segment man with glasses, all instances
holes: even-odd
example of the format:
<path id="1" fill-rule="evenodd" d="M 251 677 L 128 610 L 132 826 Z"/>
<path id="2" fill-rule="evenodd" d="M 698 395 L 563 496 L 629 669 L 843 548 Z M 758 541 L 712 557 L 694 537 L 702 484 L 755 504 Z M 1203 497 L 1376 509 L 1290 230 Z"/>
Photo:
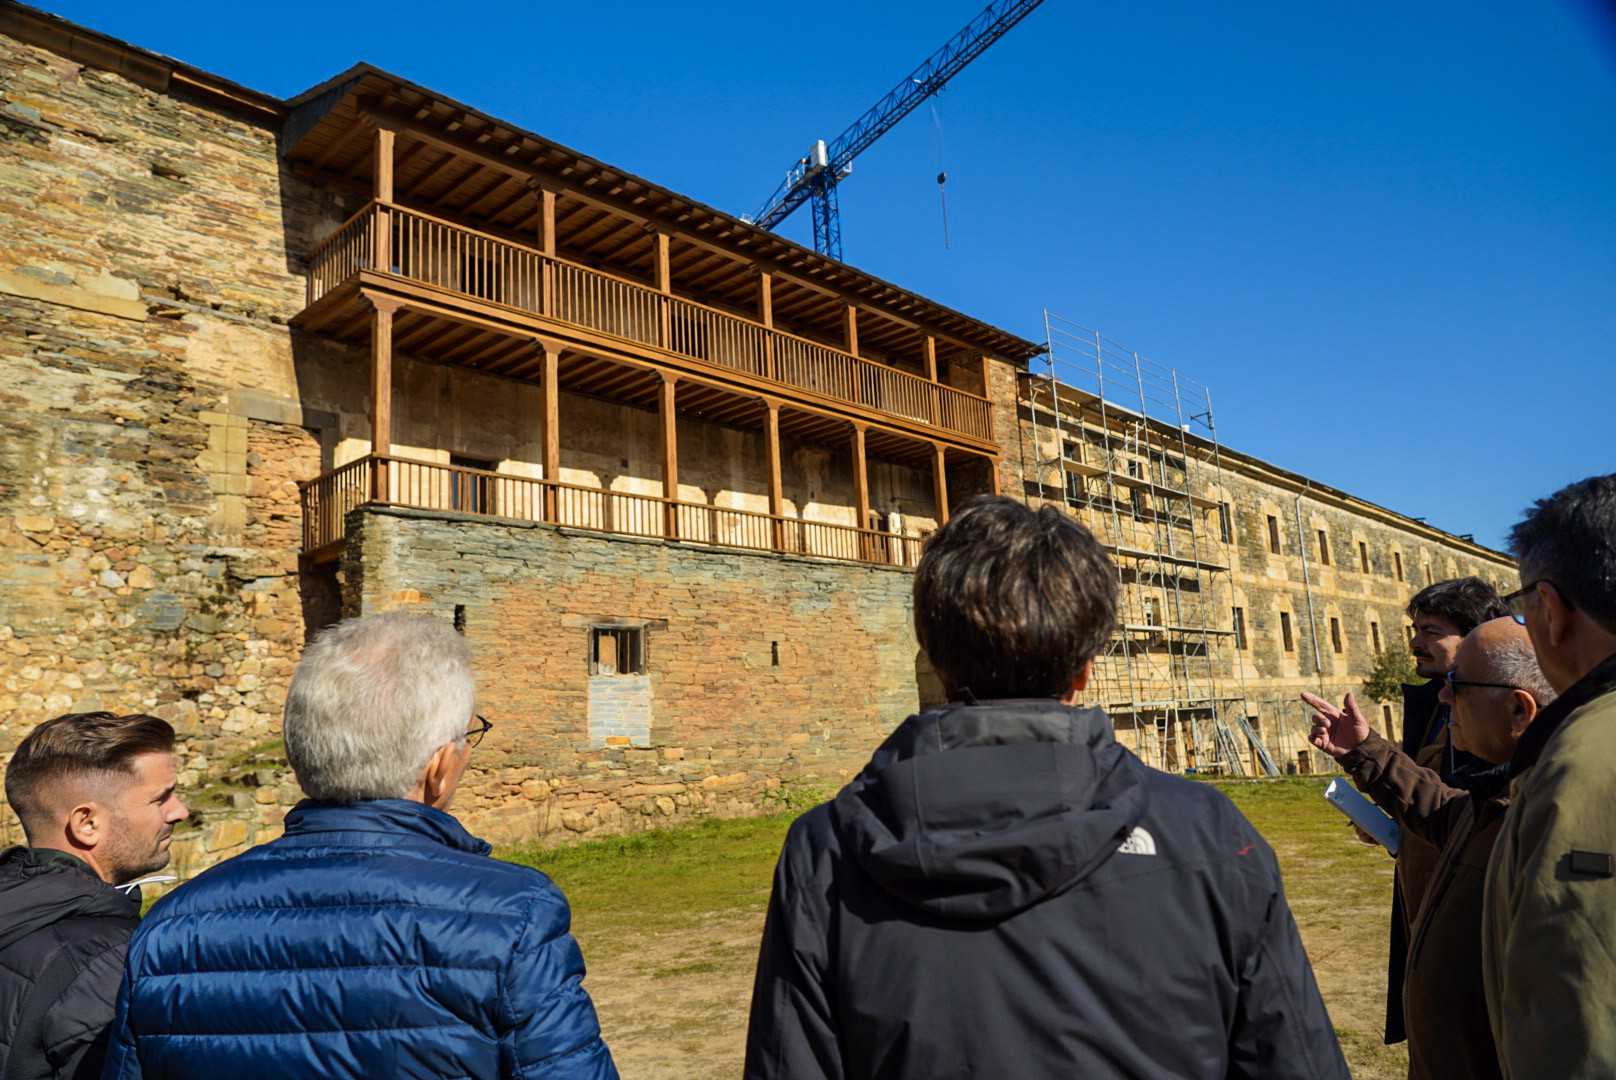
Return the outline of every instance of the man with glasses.
<path id="1" fill-rule="evenodd" d="M 1544 674 L 1560 695 L 1519 739 L 1507 769 L 1514 793 L 1489 864 L 1483 923 L 1483 971 L 1487 1004 L 1504 1076 L 1513 1080 L 1616 1077 L 1616 759 L 1616 474 L 1582 480 L 1533 505 L 1509 537 L 1523 587 L 1505 599 L 1531 639 Z"/>
<path id="2" fill-rule="evenodd" d="M 600 1034 L 564 896 L 542 873 L 488 858 L 490 848 L 447 814 L 476 742 L 493 726 L 475 714 L 470 650 L 445 620 L 388 612 L 351 620 L 326 630 L 306 648 L 289 687 L 283 726 L 287 757 L 307 798 L 287 814 L 285 836 L 210 869 L 154 907 L 131 942 L 105 1076 L 119 1080 L 147 1077 L 206 1080 L 299 1077 L 479 1077 L 614 1080 L 617 1074 Z"/>
<path id="3" fill-rule="evenodd" d="M 1508 806 L 1507 768 L 1518 740 L 1555 693 L 1538 667 L 1526 630 L 1508 617 L 1484 622 L 1463 639 L 1442 684 L 1441 699 L 1448 708 L 1453 745 L 1485 763 L 1462 788 L 1445 784 L 1437 771 L 1419 766 L 1393 743 L 1372 732 L 1363 718 L 1306 693 L 1302 698 L 1315 709 L 1311 742 L 1336 758 L 1361 789 L 1398 822 L 1405 837 L 1418 837 L 1441 851 L 1438 863 L 1413 922 L 1403 984 L 1411 1080 L 1435 1080 L 1440 1077 L 1497 1078 L 1500 1070 L 1482 989 L 1480 944 L 1485 868 Z"/>

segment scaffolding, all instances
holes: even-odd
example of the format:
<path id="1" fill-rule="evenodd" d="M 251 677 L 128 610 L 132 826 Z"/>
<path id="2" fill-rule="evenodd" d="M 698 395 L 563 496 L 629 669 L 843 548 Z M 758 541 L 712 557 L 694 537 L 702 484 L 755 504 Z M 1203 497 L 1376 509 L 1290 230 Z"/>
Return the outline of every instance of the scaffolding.
<path id="1" fill-rule="evenodd" d="M 1114 559 L 1119 587 L 1119 623 L 1103 654 L 1096 658 L 1086 701 L 1104 707 L 1116 724 L 1118 738 L 1148 763 L 1165 770 L 1277 775 L 1281 769 L 1248 719 L 1244 674 L 1238 656 L 1229 552 L 1230 523 L 1209 389 L 1099 334 L 1045 311 L 1046 354 L 1026 380 L 1025 460 L 1036 462 L 1036 474 L 1027 482 L 1027 495 L 1046 505 L 1060 505 L 1087 525 Z"/>

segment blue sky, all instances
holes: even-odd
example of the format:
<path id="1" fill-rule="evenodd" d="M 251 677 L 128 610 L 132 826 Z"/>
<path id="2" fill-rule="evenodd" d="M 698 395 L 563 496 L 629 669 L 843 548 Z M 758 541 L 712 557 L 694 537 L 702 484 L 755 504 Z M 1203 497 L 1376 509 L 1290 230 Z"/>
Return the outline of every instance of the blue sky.
<path id="1" fill-rule="evenodd" d="M 924 106 L 859 159 L 840 197 L 848 262 L 1030 338 L 1041 339 L 1044 307 L 1093 328 L 1210 386 L 1223 443 L 1495 547 L 1529 501 L 1585 475 L 1616 470 L 1610 427 L 1616 396 L 1616 22 L 1597 0 L 1438 0 L 1350 4 L 1144 2 L 1120 6 L 1049 0 L 949 85 L 934 115 Z M 831 138 L 978 12 L 981 3 L 655 4 L 574 5 L 381 3 L 241 5 L 60 0 L 52 12 L 269 92 L 288 97 L 362 59 L 730 212 L 754 211 L 813 138 Z M 935 174 L 947 169 L 951 248 L 944 250 Z M 806 209 L 782 229 L 806 243 Z"/>

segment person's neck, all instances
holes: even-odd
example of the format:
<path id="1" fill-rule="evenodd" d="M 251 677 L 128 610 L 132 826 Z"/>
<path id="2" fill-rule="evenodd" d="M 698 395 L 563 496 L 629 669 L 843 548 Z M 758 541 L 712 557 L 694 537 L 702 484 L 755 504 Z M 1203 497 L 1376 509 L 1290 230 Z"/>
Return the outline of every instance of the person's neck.
<path id="1" fill-rule="evenodd" d="M 35 843 L 29 845 L 32 851 L 47 851 L 57 855 L 67 856 L 76 862 L 86 871 L 100 880 L 111 884 L 115 884 L 96 864 L 89 851 L 78 851 L 46 843 Z"/>
<path id="2" fill-rule="evenodd" d="M 1574 645 L 1567 665 L 1574 677 L 1566 688 L 1559 688 L 1561 693 L 1586 677 L 1602 664 L 1616 657 L 1616 635 L 1602 633 L 1596 636 L 1592 634 L 1586 639 Z"/>

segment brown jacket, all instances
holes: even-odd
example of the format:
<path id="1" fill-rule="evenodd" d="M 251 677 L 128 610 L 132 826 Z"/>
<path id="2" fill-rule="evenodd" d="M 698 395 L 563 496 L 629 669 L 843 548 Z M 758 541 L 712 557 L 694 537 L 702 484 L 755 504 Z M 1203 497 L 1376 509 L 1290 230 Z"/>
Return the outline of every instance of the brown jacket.
<path id="1" fill-rule="evenodd" d="M 1446 785 L 1436 771 L 1421 767 L 1389 741 L 1373 734 L 1340 761 L 1358 787 L 1399 823 L 1404 839 L 1425 842 L 1440 852 L 1411 925 L 1403 985 L 1403 1008 L 1406 1019 L 1411 1080 L 1497 1080 L 1500 1072 L 1482 987 L 1481 926 L 1486 866 L 1507 806 L 1503 767 L 1471 778 L 1472 791 Z"/>

